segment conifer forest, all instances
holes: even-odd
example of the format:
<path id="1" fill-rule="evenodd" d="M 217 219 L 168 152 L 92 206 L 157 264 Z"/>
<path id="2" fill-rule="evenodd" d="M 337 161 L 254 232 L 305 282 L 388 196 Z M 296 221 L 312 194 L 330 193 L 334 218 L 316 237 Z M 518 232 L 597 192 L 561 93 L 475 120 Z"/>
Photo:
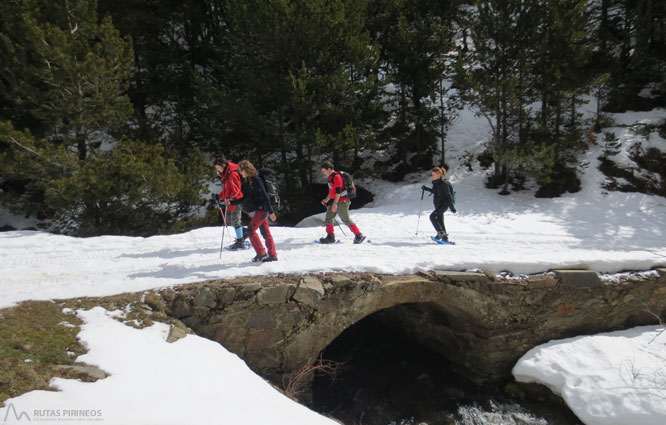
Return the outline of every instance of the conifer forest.
<path id="1" fill-rule="evenodd" d="M 300 200 L 309 196 L 322 158 L 356 174 L 400 182 L 406 174 L 446 162 L 447 129 L 458 120 L 461 108 L 471 108 L 491 126 L 484 152 L 468 160 L 488 168 L 487 186 L 501 190 L 516 178 L 532 178 L 539 185 L 538 196 L 556 196 L 576 189 L 579 183 L 572 163 L 605 125 L 606 113 L 666 107 L 666 1 L 656 0 L 3 0 L 0 4 L 0 206 L 15 214 L 36 217 L 50 230 L 82 236 L 105 234 L 145 235 L 176 232 L 220 221 L 209 186 L 216 180 L 211 160 L 221 151 L 234 162 L 245 158 L 278 171 L 285 210 L 298 209 Z M 594 118 L 581 115 L 581 105 L 593 101 L 597 106 Z M 364 160 L 379 151 L 387 158 L 364 168 Z"/>

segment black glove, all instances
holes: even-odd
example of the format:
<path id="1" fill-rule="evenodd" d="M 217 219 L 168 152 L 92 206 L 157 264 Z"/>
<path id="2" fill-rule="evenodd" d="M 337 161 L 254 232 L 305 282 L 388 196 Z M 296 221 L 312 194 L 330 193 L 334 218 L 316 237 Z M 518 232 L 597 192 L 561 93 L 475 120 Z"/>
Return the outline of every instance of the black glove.
<path id="1" fill-rule="evenodd" d="M 422 191 L 426 191 L 431 192 L 432 190 L 432 189 L 424 185 L 421 187 Z"/>

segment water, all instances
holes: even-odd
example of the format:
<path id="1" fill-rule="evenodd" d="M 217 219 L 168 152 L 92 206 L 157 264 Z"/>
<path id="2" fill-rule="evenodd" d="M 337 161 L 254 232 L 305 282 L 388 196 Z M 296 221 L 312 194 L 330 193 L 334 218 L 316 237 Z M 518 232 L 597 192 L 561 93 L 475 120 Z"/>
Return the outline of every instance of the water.
<path id="1" fill-rule="evenodd" d="M 313 385 L 313 409 L 342 421 L 346 425 L 569 425 L 580 425 L 580 421 L 563 405 L 514 399 L 495 387 L 481 388 L 451 370 L 446 358 L 402 336 L 381 321 L 381 315 L 371 315 L 348 329 L 327 347 L 323 354 L 323 358 L 345 363 L 342 372 L 335 376 L 316 376 Z"/>

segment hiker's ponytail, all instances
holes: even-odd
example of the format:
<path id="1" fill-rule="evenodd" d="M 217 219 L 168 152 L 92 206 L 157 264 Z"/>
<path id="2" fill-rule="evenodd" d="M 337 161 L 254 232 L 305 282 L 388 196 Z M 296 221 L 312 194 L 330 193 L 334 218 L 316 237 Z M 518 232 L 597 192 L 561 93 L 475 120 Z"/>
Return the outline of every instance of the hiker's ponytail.
<path id="1" fill-rule="evenodd" d="M 439 174 L 443 177 L 446 175 L 447 171 L 447 169 L 443 167 L 433 167 L 431 171 L 431 172 L 435 172 Z"/>

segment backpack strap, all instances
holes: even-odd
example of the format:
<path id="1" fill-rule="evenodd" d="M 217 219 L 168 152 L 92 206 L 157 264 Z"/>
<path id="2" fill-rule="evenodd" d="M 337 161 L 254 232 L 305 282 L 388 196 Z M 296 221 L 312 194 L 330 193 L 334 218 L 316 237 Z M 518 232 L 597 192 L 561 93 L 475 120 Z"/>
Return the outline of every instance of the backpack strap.
<path id="1" fill-rule="evenodd" d="M 340 193 L 340 199 L 347 197 L 348 197 L 348 193 L 344 178 L 341 172 L 337 171 L 334 171 L 334 176 L 335 174 L 339 175 L 342 181 L 343 188 L 341 192 Z"/>

